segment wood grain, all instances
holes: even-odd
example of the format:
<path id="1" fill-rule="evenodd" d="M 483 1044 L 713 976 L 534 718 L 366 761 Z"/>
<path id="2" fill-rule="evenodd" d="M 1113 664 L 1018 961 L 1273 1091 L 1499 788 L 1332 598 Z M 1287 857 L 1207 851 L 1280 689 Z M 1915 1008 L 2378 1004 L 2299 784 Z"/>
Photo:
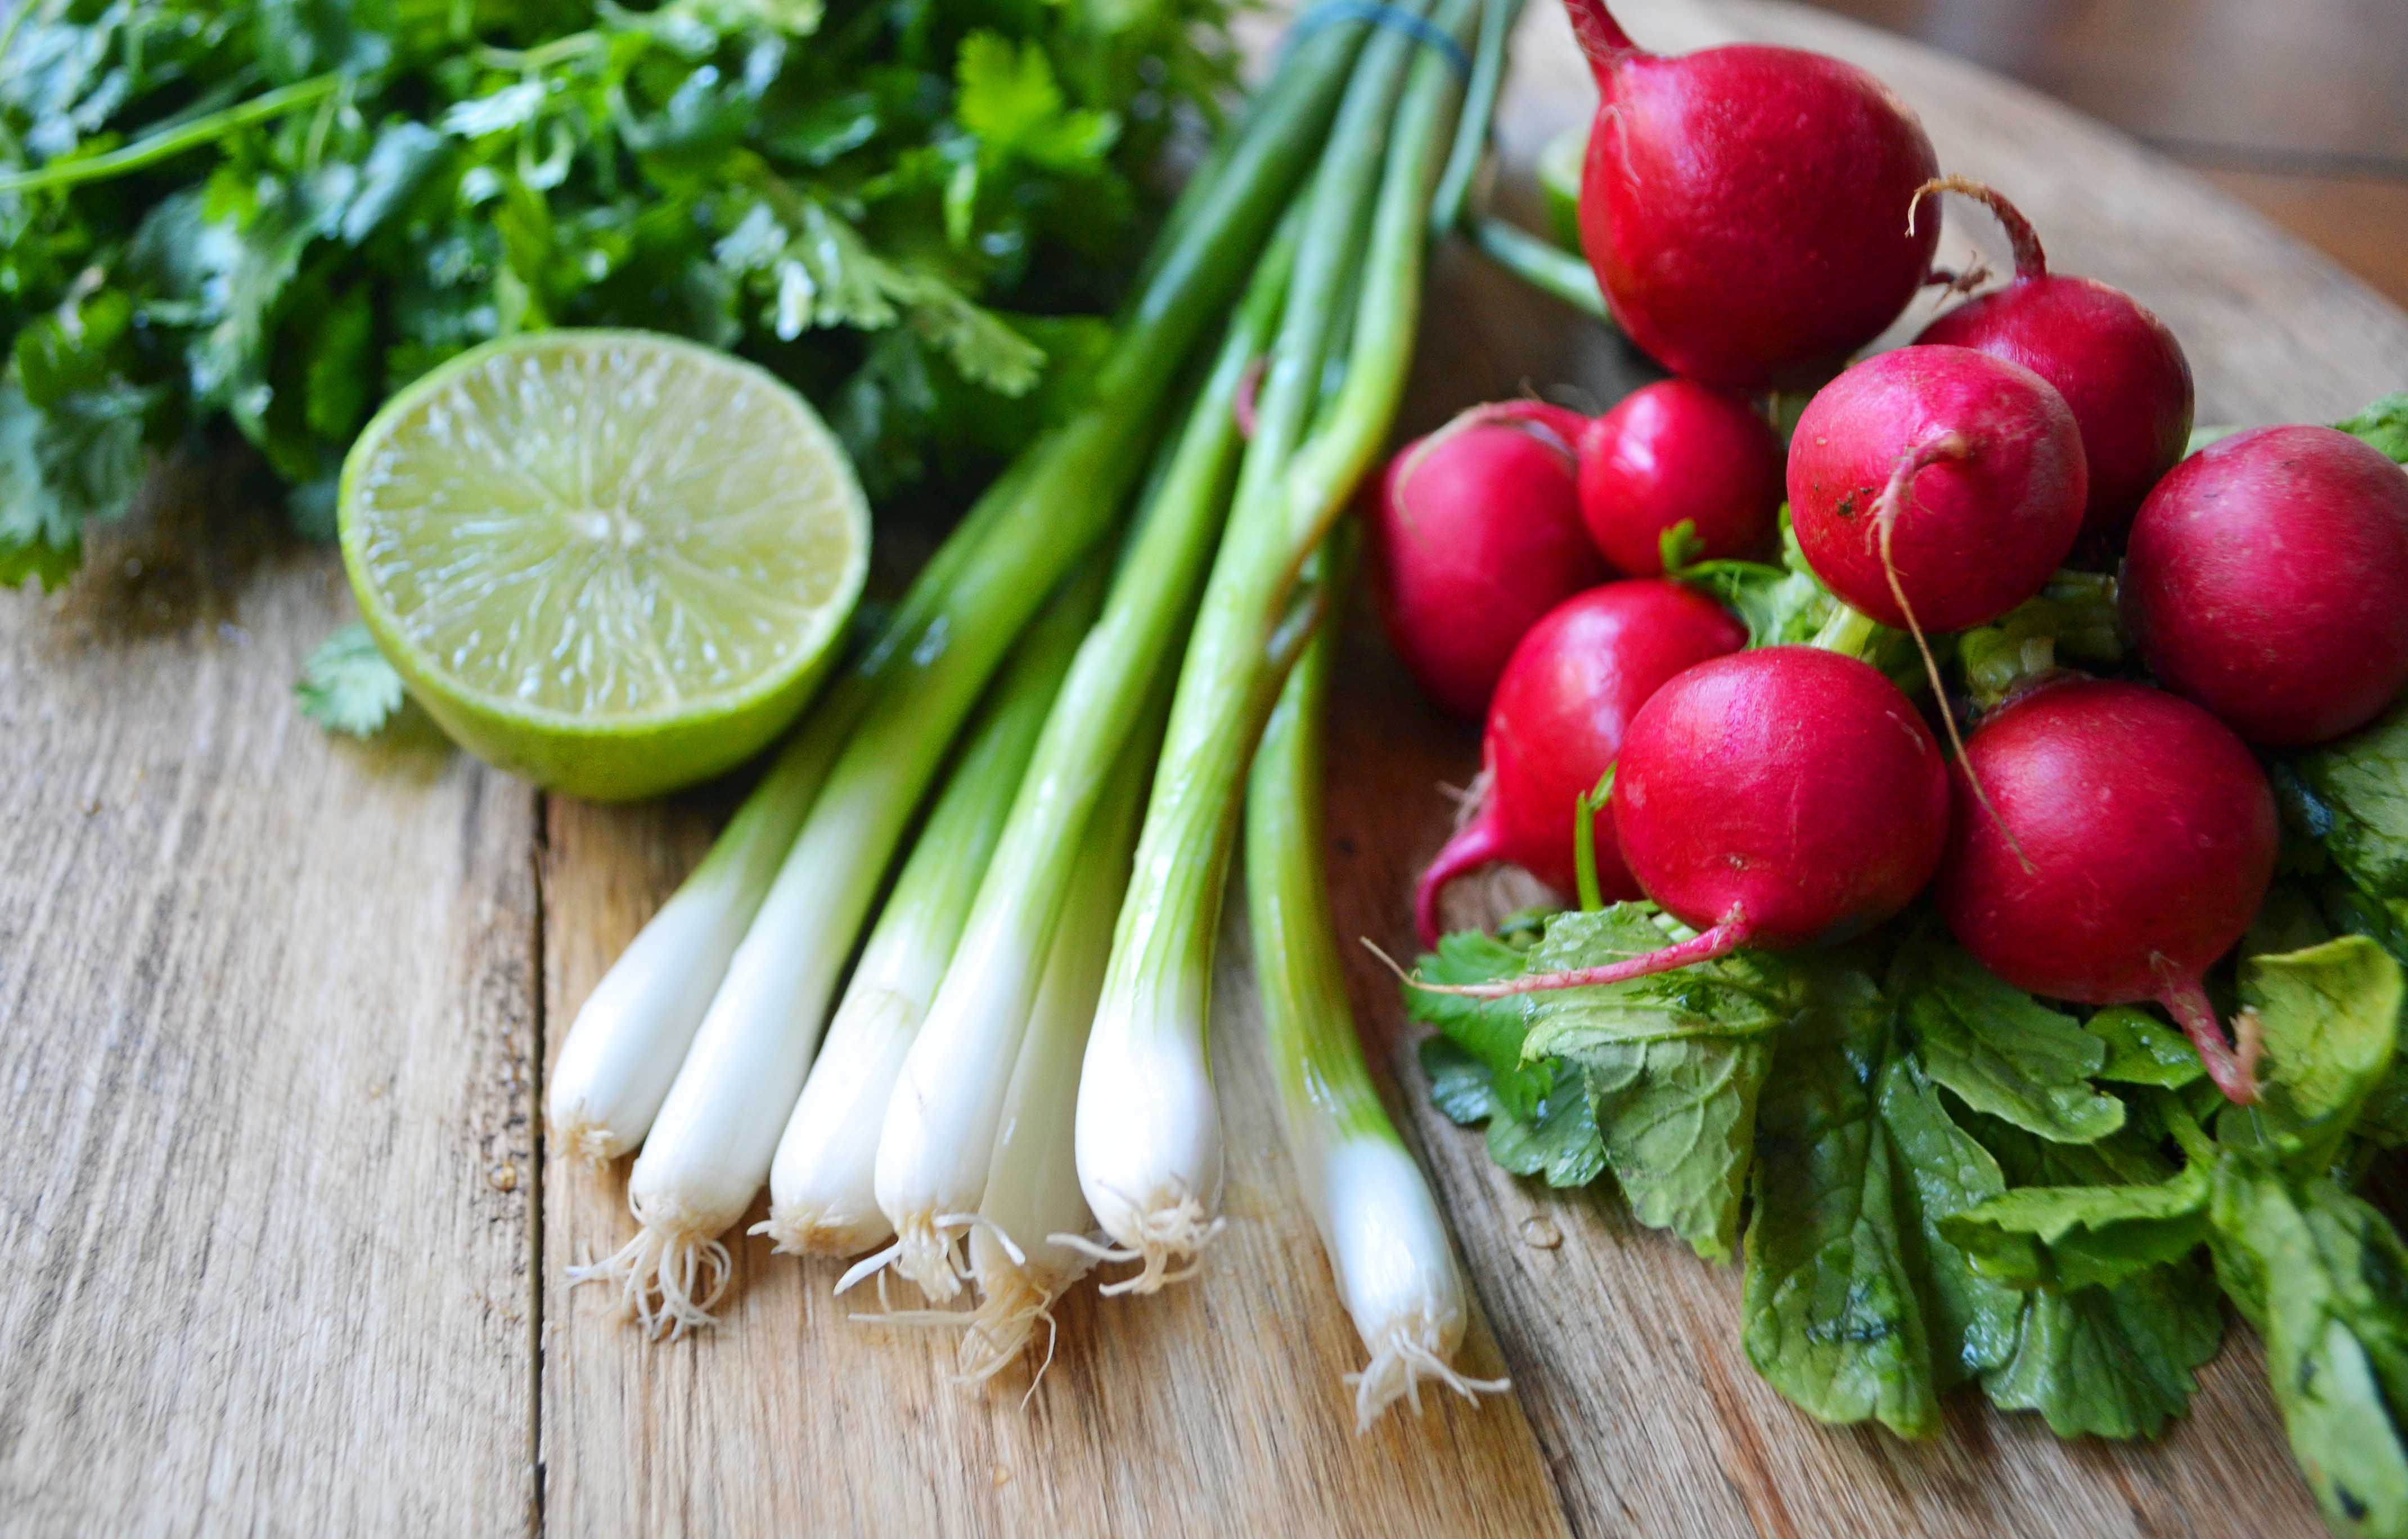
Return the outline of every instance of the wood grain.
<path id="1" fill-rule="evenodd" d="M 1517 1182 L 1427 1109 L 1393 986 L 1359 957 L 1350 978 L 1403 1129 L 1440 1185 L 1485 1316 L 1468 1351 L 1473 1372 L 1511 1371 L 1517 1395 L 1473 1409 L 1447 1401 L 1355 1439 L 1340 1378 L 1359 1355 L 1286 1171 L 1255 1031 L 1242 924 L 1226 927 L 1215 1037 L 1231 1153 L 1229 1228 L 1203 1277 L 1154 1301 L 1069 1301 L 1054 1368 L 1024 1406 L 1025 1377 L 972 1396 L 944 1383 L 944 1345 L 854 1323 L 826 1291 L 832 1276 L 742 1242 L 724 1326 L 695 1340 L 653 1347 L 559 1279 L 562 1264 L 625 1235 L 622 1176 L 537 1163 L 528 1115 L 538 1061 L 615 952 L 695 859 L 728 807 L 727 788 L 638 810 L 549 803 L 414 733 L 373 751 L 329 743 L 293 713 L 285 690 L 299 657 L 348 609 L 332 558 L 280 547 L 182 566 L 165 533 L 109 548 L 64 603 L 0 606 L 0 763 L 14 857 L 0 876 L 1 1109 L 11 1119 L 0 1236 L 0 1507 L 11 1531 L 690 1533 L 2314 1533 L 2244 1331 L 2211 1369 L 2191 1417 L 2157 1446 L 2060 1445 L 2034 1421 L 1960 1403 L 1930 1445 L 1815 1426 L 1764 1388 L 1737 1350 L 1736 1275 L 1633 1226 L 1613 1199 Z M 1737 29 L 1864 61 L 1920 108 L 1951 166 L 2000 181 L 2040 221 L 2061 265 L 2130 286 L 2185 337 L 2210 420 L 2330 416 L 2408 379 L 2408 319 L 2200 183 L 2028 93 L 1894 39 L 1779 6 L 1623 3 L 1642 40 L 1690 47 Z M 1450 821 L 1440 784 L 1471 777 L 1477 737 L 1423 706 L 1358 614 L 1337 721 L 1328 859 L 1343 928 L 1405 945 L 1409 882 Z M 1526 385 L 1610 400 L 1645 373 L 1614 341 L 1451 250 L 1438 259 L 1408 428 Z M 1592 102 L 1555 7 L 1532 7 L 1501 126 L 1503 207 L 1527 209 L 1529 158 Z M 1531 896 L 1507 880 L 1464 900 L 1496 909 Z M 176 507 L 226 513 L 188 484 Z"/>
<path id="2" fill-rule="evenodd" d="M 12 1532 L 296 1532 L 496 1534 L 523 1531 L 530 1512 L 532 1137 L 528 1118 L 536 972 L 532 792 L 453 755 L 424 728 L 372 751 L 332 742 L 294 710 L 287 691 L 300 658 L 350 608 L 337 565 L 324 554 L 269 550 L 243 571 L 195 569 L 143 530 L 103 548 L 67 602 L 0 605 L 0 770 L 12 849 L 0 873 L 0 1007 L 8 1025 L 0 1094 L 7 1194 L 0 1217 L 0 1511 Z M 185 482 L 184 515 L 218 520 L 206 549 L 240 546 L 244 515 Z"/>

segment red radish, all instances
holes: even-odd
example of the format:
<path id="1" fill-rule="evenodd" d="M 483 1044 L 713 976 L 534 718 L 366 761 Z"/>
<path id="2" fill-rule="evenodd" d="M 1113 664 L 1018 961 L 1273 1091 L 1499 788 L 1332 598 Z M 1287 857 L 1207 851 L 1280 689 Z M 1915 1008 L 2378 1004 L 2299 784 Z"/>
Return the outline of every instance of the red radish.
<path id="1" fill-rule="evenodd" d="M 2200 980 L 2205 970 L 2239 941 L 2259 909 L 2273 873 L 2278 843 L 2277 812 L 2264 775 L 2243 742 L 2204 711 L 2163 692 L 2129 683 L 2065 678 L 2012 701 L 1981 726 L 1956 774 L 1956 814 L 1938 889 L 1939 907 L 1957 940 L 1993 973 L 2034 994 L 2087 1005 L 2159 1001 L 2191 1037 L 2215 1084 L 2236 1103 L 2253 1099 L 2257 1037 L 2244 1017 L 2238 1054 L 2229 1045 Z M 1966 779 L 1968 767 L 1981 779 L 1997 816 L 1978 815 Z"/>
<path id="2" fill-rule="evenodd" d="M 1769 424 L 1742 400 L 1691 381 L 1675 379 L 1654 383 L 1633 393 L 1590 425 L 1578 442 L 1580 503 L 1590 536 L 1611 565 L 1633 577 L 1661 574 L 1664 535 L 1685 521 L 1693 528 L 1699 560 L 1757 555 L 1773 536 L 1783 494 L 1783 447 Z"/>
<path id="3" fill-rule="evenodd" d="M 1783 446 L 1770 425 L 1742 398 L 1692 381 L 1674 379 L 1641 387 L 1598 419 L 1535 400 L 1500 403 L 1482 410 L 1484 414 L 1541 424 L 1577 449 L 1581 511 L 1596 547 L 1617 571 L 1633 577 L 1663 574 L 1663 537 L 1685 521 L 1697 540 L 1696 560 L 1756 555 L 1772 538 L 1783 496 Z"/>
<path id="4" fill-rule="evenodd" d="M 2143 659 L 2157 678 L 2256 742 L 2290 747 L 2330 741 L 2371 722 L 2408 683 L 2408 476 L 2380 452 L 2348 434 L 2319 426 L 2284 426 L 2243 433 L 2214 443 L 2177 467 L 2150 495 L 2134 524 L 2123 572 L 2122 603 Z"/>
<path id="5" fill-rule="evenodd" d="M 1948 833 L 1949 786 L 1941 751 L 1911 702 L 1874 668 L 1852 656 L 1811 647 L 1783 646 L 1738 653 L 1700 664 L 1664 685 L 1640 711 L 1625 736 L 1611 800 L 1623 861 L 1650 899 L 1700 934 L 1661 951 L 1596 968 L 1440 990 L 1485 997 L 1619 982 L 1711 959 L 1743 946 L 1778 949 L 1847 938 L 1898 913 L 1932 878 Z"/>
<path id="6" fill-rule="evenodd" d="M 2028 367 L 1983 352 L 1956 347 L 1911 346 L 1877 355 L 1849 369 L 1813 397 L 1792 436 L 1786 479 L 1793 525 L 1807 563 L 1839 598 L 1883 624 L 1923 631 L 1952 631 L 1987 623 L 2037 593 L 2071 551 L 2082 525 L 2087 478 L 2078 428 L 2061 396 Z"/>
<path id="7" fill-rule="evenodd" d="M 2002 223 L 2012 243 L 2016 274 L 2006 287 L 1959 305 L 1926 326 L 1916 342 L 1972 348 L 2023 365 L 2048 381 L 2063 396 L 2078 426 L 2089 477 L 2084 536 L 2104 549 L 2119 543 L 2143 496 L 2183 456 L 2193 424 L 2195 392 L 2189 366 L 2173 334 L 2158 318 L 2125 293 L 2098 280 L 2051 274 L 2040 240 L 2021 213 L 1994 189 L 1960 177 L 1935 180 L 1924 191 L 1951 190 L 1983 201 Z"/>
<path id="8" fill-rule="evenodd" d="M 1869 73 L 1823 54 L 1747 44 L 1664 58 L 1640 50 L 1600 0 L 1566 0 L 1572 25 L 1600 87 L 1578 201 L 1583 244 L 1618 325 L 1671 371 L 1714 384 L 1752 389 L 1804 385 L 1828 373 L 1896 319 L 1925 280 L 1938 236 L 1933 223 L 1909 228 L 1914 191 L 1937 174 L 1935 154 L 1914 114 Z"/>
<path id="9" fill-rule="evenodd" d="M 1419 881 L 1415 916 L 1426 945 L 1437 942 L 1437 899 L 1445 884 L 1465 871 L 1498 861 L 1520 865 L 1559 891 L 1573 887 L 1576 804 L 1614 763 L 1632 717 L 1664 683 L 1701 661 L 1736 651 L 1747 640 L 1743 627 L 1718 605 L 1687 586 L 1661 579 L 1611 583 L 1577 596 L 1553 610 L 1517 647 L 1492 701 L 1484 748 L 1485 790 L 1477 812 L 1442 850 Z M 1614 899 L 1637 897 L 1639 890 L 1615 856 L 1611 821 L 1598 813 L 1594 848 L 1600 888 Z"/>
<path id="10" fill-rule="evenodd" d="M 1398 453 L 1385 473 L 1374 517 L 1375 589 L 1389 639 L 1409 669 L 1440 706 L 1462 716 L 1480 715 L 1517 643 L 1554 606 L 1609 575 L 1588 541 L 1580 518 L 1574 460 L 1569 442 L 1541 424 L 1488 414 L 1494 409 L 1476 409 Z"/>

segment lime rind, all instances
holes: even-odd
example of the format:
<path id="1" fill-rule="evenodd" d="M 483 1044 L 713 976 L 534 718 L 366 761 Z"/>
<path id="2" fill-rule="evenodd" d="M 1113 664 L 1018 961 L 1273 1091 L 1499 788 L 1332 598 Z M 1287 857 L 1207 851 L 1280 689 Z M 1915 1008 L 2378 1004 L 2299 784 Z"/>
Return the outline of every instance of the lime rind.
<path id="1" fill-rule="evenodd" d="M 608 800 L 652 794 L 714 774 L 750 756 L 795 715 L 824 672 L 867 572 L 868 507 L 841 448 L 806 401 L 759 367 L 682 340 L 639 332 L 553 331 L 489 344 L 449 362 L 395 396 L 363 434 L 345 464 L 340 498 L 343 554 L 368 626 L 427 711 L 470 751 L 553 788 Z"/>

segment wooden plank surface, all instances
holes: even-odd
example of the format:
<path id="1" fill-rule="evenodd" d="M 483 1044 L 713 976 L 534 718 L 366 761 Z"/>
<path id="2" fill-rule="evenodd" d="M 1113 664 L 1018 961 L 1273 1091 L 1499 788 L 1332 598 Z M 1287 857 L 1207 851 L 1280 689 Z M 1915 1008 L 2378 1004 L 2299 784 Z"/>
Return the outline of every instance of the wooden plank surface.
<path id="1" fill-rule="evenodd" d="M 1469 1366 L 1515 1376 L 1514 1399 L 1391 1419 L 1358 1442 L 1340 1376 L 1358 1357 L 1273 1132 L 1240 923 L 1227 927 L 1215 1027 L 1231 1158 L 1228 1230 L 1203 1277 L 1161 1299 L 1068 1303 L 1054 1369 L 1024 1406 L 1025 1377 L 972 1396 L 945 1385 L 940 1345 L 855 1325 L 825 1292 L 831 1278 L 744 1241 L 723 1329 L 655 1348 L 558 1280 L 563 1263 L 626 1233 L 622 1177 L 537 1163 L 528 1113 L 537 1066 L 609 958 L 695 859 L 727 806 L 725 789 L 644 809 L 542 800 L 416 734 L 371 752 L 326 743 L 285 698 L 297 659 L 348 608 L 333 559 L 268 542 L 253 558 L 177 567 L 174 518 L 97 560 L 65 601 L 0 605 L 0 712 L 12 859 L 0 876 L 0 1002 L 7 1011 L 0 1256 L 15 1284 L 0 1305 L 0 1510 L 15 1531 L 689 1533 L 2313 1533 L 2315 1524 L 2283 1449 L 2244 1331 L 2213 1369 L 2191 1417 L 2158 1446 L 2060 1445 L 2033 1421 L 1961 1404 L 1931 1446 L 1816 1427 L 1760 1384 L 1737 1349 L 1737 1277 L 1633 1225 L 1612 1199 L 1520 1183 L 1426 1108 L 1393 987 L 1359 960 L 1351 979 L 1407 1134 L 1440 1182 L 1484 1312 Z M 1733 28 L 1866 62 L 1921 108 L 1950 167 L 2000 181 L 2038 219 L 2060 265 L 2131 287 L 2185 337 L 2213 421 L 2328 416 L 2408 381 L 2408 319 L 2204 186 L 2026 92 L 1879 35 L 1778 5 L 1627 4 L 1642 40 L 1686 47 Z M 1337 723 L 1329 859 L 1341 928 L 1403 944 L 1410 874 L 1440 843 L 1477 738 L 1423 707 L 1357 614 Z M 1639 376 L 1611 339 L 1451 251 L 1439 259 L 1409 428 L 1528 383 L 1609 399 Z M 1593 101 L 1555 6 L 1539 5 L 1522 33 L 1499 141 L 1512 168 Z"/>
<path id="2" fill-rule="evenodd" d="M 260 547 L 265 521 L 185 491 L 181 516 L 209 521 L 210 554 L 249 546 L 258 560 L 186 566 L 175 530 L 94 551 L 93 570 L 63 601 L 0 605 L 0 770 L 11 847 L 0 872 L 0 1009 L 6 1019 L 0 1146 L 0 1521 L 15 1533 L 283 1532 L 494 1534 L 525 1531 L 530 1508 L 533 1137 L 529 1120 L 536 974 L 533 792 L 455 754 L 425 726 L 370 751 L 333 743 L 291 708 L 288 684 L 306 651 L 349 613 L 338 568 L 320 553 Z"/>

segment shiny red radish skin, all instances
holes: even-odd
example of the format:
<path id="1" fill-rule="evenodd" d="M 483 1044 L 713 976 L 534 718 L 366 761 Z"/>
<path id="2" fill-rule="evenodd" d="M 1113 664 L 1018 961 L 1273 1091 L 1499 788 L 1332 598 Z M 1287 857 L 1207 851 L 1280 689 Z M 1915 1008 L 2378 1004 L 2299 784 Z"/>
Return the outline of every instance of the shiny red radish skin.
<path id="1" fill-rule="evenodd" d="M 2251 431 L 2213 443 L 2172 471 L 2144 502 L 2131 532 L 2120 587 L 2126 618 L 2145 665 L 2167 687 L 2205 707 L 2245 738 L 2267 746 L 2305 746 L 2339 738 L 2372 721 L 2408 683 L 2408 472 L 2372 447 L 2345 433 L 2319 426 L 2286 426 Z"/>
<path id="2" fill-rule="evenodd" d="M 1611 567 L 1632 577 L 1661 575 L 1663 536 L 1685 521 L 1695 532 L 1698 560 L 1762 555 L 1773 539 L 1784 491 L 1783 445 L 1769 424 L 1741 398 L 1690 381 L 1675 379 L 1642 386 L 1585 427 L 1577 443 L 1580 503 L 1589 536 Z"/>
<path id="3" fill-rule="evenodd" d="M 2137 509 L 2156 482 L 2182 458 L 2193 427 L 2196 391 L 2187 360 L 2172 333 L 2156 315 L 2122 291 L 2094 280 L 2051 273 L 2039 237 L 2019 211 L 1991 188 L 1958 178 L 1944 178 L 1933 185 L 1983 200 L 2005 227 L 2014 250 L 2014 278 L 2003 288 L 1973 298 L 1938 317 L 1915 338 L 1918 344 L 1965 346 L 2022 365 L 2047 381 L 2065 400 L 2081 434 L 2088 480 L 2083 535 L 2085 546 L 2109 552 L 2119 546 Z"/>
<path id="4" fill-rule="evenodd" d="M 1579 511 L 1575 464 L 1569 439 L 1545 425 L 1476 409 L 1398 453 L 1383 476 L 1373 515 L 1374 592 L 1390 642 L 1413 676 L 1440 706 L 1460 717 L 1481 717 L 1514 648 L 1533 626 L 1563 600 L 1610 575 L 1588 541 Z"/>
<path id="5" fill-rule="evenodd" d="M 1810 401 L 1792 436 L 1785 477 L 1794 529 L 1813 571 L 1843 601 L 1886 626 L 1908 628 L 1908 611 L 1926 633 L 1953 631 L 1987 623 L 2036 594 L 2071 552 L 2081 528 L 2087 482 L 2078 428 L 2061 396 L 2029 368 L 1987 353 L 1956 347 L 1912 346 L 1879 354 L 1843 372 Z"/>
<path id="6" fill-rule="evenodd" d="M 2240 1053 L 2228 1044 L 2200 979 L 2242 937 L 2261 906 L 2274 870 L 2279 837 L 2276 809 L 2264 774 L 2241 739 L 2198 706 L 2139 683 L 2069 678 L 2040 687 L 1996 712 L 1970 740 L 1965 762 L 1954 772 L 1955 817 L 1936 895 L 1943 918 L 1963 947 L 2004 981 L 2043 997 L 2093 1006 L 2154 1001 L 2163 1004 L 2192 1038 L 2216 1084 L 2236 1103 L 2254 1098 L 2255 1037 L 2244 1030 Z M 1978 775 L 1997 816 L 1974 803 L 1965 769 Z"/>
<path id="7" fill-rule="evenodd" d="M 1742 652 L 1700 664 L 1667 683 L 1641 709 L 1624 739 L 1611 804 L 1623 861 L 1647 897 L 1700 934 L 1657 952 L 1597 968 L 1433 990 L 1489 997 L 1613 983 L 1692 965 L 1745 946 L 1782 949 L 1845 939 L 1896 915 L 1931 881 L 1948 835 L 1950 792 L 1942 755 L 1913 704 L 1878 670 L 1854 657 L 1812 647 L 1784 646 Z"/>
<path id="8" fill-rule="evenodd" d="M 1560 892 L 1575 886 L 1576 803 L 1612 767 L 1633 716 L 1665 683 L 1702 661 L 1734 652 L 1746 643 L 1745 630 L 1729 613 L 1696 590 L 1663 579 L 1610 583 L 1577 596 L 1553 610 L 1517 647 L 1492 701 L 1484 745 L 1484 790 L 1477 811 L 1423 873 L 1415 894 L 1416 921 L 1424 945 L 1437 943 L 1439 895 L 1454 877 L 1492 863 L 1518 864 Z M 1601 811 L 1593 823 L 1594 853 L 1600 889 L 1616 900 L 1641 895 L 1616 854 L 1612 818 Z"/>
<path id="9" fill-rule="evenodd" d="M 1600 0 L 1565 0 L 1575 32 L 1600 87 L 1578 203 L 1583 246 L 1618 325 L 1672 372 L 1714 384 L 1752 390 L 1811 386 L 1896 320 L 1925 280 L 1937 240 L 1937 220 L 1909 231 L 1908 214 L 1915 190 L 1938 174 L 1934 151 L 1914 113 L 1873 76 L 1827 55 L 1745 44 L 1666 58 L 1639 50 Z"/>

